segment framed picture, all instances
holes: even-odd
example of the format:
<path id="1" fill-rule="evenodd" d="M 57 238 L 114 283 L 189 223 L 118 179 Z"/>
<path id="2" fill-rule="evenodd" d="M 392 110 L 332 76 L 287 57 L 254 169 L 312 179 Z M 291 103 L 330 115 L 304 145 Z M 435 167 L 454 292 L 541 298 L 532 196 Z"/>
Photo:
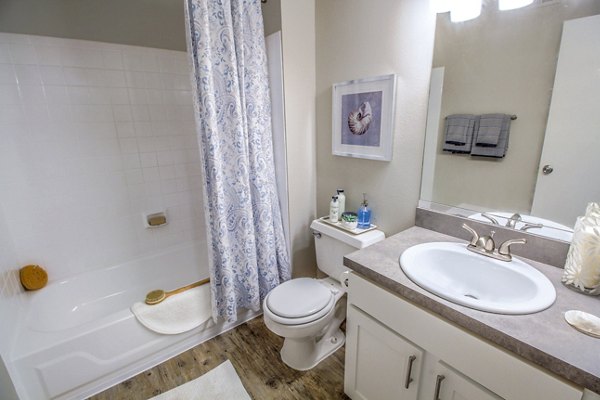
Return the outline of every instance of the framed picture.
<path id="1" fill-rule="evenodd" d="M 385 161 L 390 161 L 392 157 L 393 127 L 395 106 L 396 76 L 392 74 L 383 76 L 368 78 L 337 83 L 333 85 L 333 118 L 332 151 L 334 155 Z"/>

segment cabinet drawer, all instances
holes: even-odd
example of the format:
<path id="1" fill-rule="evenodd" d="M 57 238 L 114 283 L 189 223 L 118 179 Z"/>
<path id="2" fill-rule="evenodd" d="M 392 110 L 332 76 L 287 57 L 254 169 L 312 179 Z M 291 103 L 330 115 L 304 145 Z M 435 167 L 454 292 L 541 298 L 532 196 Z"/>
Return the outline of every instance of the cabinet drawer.
<path id="1" fill-rule="evenodd" d="M 413 304 L 390 292 L 352 273 L 349 280 L 348 303 L 360 309 L 402 336 L 438 358 L 501 397 L 508 400 L 536 399 L 553 400 L 581 400 L 583 393 L 582 389 L 482 339 L 428 311 Z"/>

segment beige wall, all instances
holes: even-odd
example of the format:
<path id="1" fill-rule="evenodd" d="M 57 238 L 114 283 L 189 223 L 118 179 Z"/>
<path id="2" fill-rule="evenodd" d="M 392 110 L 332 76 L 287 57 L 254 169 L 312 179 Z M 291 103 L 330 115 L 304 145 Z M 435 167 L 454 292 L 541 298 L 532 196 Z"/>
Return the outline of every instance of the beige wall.
<path id="1" fill-rule="evenodd" d="M 347 209 L 353 210 L 357 208 L 364 192 L 368 194 L 377 224 L 389 235 L 413 225 L 419 195 L 425 126 L 434 34 L 434 15 L 429 13 L 427 0 L 382 0 L 372 1 L 350 0 L 318 0 L 317 7 L 317 208 L 319 216 L 328 214 L 330 199 L 336 188 L 341 187 L 347 191 Z M 331 140 L 332 110 L 332 84 L 342 81 L 386 74 L 397 73 L 396 109 L 393 158 L 391 162 L 374 161 L 333 156 Z"/>
<path id="2" fill-rule="evenodd" d="M 290 226 L 293 272 L 294 276 L 311 276 L 315 274 L 316 268 L 313 238 L 309 228 L 310 223 L 316 215 L 315 199 L 316 195 L 315 124 L 315 0 L 281 0 L 282 44 L 283 48 L 285 117 L 287 149 Z"/>
<path id="3" fill-rule="evenodd" d="M 261 5 L 264 23 L 265 37 L 271 34 L 281 30 L 281 0 L 269 0 L 265 3 L 262 3 Z"/>
<path id="4" fill-rule="evenodd" d="M 6 32 L 39 35 L 133 45 L 186 51 L 183 0 L 0 0 L 0 32 Z"/>
<path id="5" fill-rule="evenodd" d="M 600 13 L 600 3 L 596 0 L 564 0 L 553 5 L 541 7 L 529 7 L 518 10 L 501 12 L 487 7 L 478 19 L 459 24 L 450 23 L 448 14 L 439 14 L 438 19 L 433 67 L 445 66 L 441 119 L 439 129 L 443 130 L 443 117 L 458 113 L 499 113 L 516 114 L 519 118 L 511 124 L 509 151 L 504 159 L 473 158 L 467 155 L 452 155 L 441 151 L 443 134 L 438 144 L 433 199 L 425 199 L 449 205 L 469 204 L 490 209 L 525 212 L 530 212 L 548 113 L 562 28 L 562 21 Z"/>

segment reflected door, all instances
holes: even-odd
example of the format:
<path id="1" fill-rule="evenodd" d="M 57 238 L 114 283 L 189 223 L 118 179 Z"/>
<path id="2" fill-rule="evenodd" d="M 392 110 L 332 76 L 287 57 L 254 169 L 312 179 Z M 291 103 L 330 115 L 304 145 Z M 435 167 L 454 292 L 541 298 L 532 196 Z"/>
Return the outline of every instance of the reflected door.
<path id="1" fill-rule="evenodd" d="M 583 215 L 587 202 L 600 200 L 600 15 L 566 21 L 564 25 L 556 74 L 547 127 L 532 208 L 533 215 L 551 219 L 569 226 L 573 226 L 578 215 Z"/>

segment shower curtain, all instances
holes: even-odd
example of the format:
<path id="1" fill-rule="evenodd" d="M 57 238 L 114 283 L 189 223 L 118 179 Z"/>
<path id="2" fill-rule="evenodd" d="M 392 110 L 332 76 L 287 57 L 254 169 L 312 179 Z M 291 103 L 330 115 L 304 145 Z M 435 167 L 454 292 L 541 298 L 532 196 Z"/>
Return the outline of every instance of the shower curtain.
<path id="1" fill-rule="evenodd" d="M 188 48 L 192 63 L 195 107 L 203 169 L 205 210 L 211 261 L 210 269 L 213 304 L 213 316 L 232 321 L 236 319 L 238 309 L 259 310 L 262 301 L 268 292 L 291 276 L 289 257 L 285 242 L 274 171 L 271 123 L 271 113 L 263 23 L 259 0 L 186 0 L 186 22 L 188 30 Z"/>

